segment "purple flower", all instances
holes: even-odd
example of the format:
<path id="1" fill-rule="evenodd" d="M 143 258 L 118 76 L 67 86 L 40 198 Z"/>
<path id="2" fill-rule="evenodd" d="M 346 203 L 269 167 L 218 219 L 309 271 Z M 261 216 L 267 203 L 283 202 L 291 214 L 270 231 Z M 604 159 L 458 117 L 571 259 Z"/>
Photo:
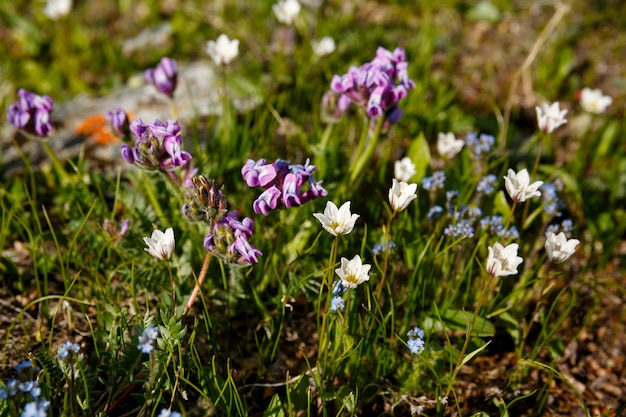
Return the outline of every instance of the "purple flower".
<path id="1" fill-rule="evenodd" d="M 262 213 L 267 216 L 269 212 L 283 205 L 288 208 L 294 205 L 300 205 L 319 196 L 326 196 L 327 192 L 322 186 L 322 182 L 316 182 L 312 175 L 317 168 L 307 159 L 304 165 L 292 164 L 283 160 L 277 160 L 272 164 L 266 164 L 265 158 L 257 161 L 248 160 L 241 171 L 244 179 L 250 187 L 262 187 L 266 190 L 253 202 L 253 210 L 258 214 Z"/>
<path id="2" fill-rule="evenodd" d="M 176 61 L 167 57 L 163 57 L 158 65 L 153 69 L 146 69 L 145 74 L 146 81 L 154 86 L 158 90 L 171 98 L 172 98 L 177 85 L 177 68 Z"/>
<path id="3" fill-rule="evenodd" d="M 20 88 L 18 92 L 19 100 L 7 108 L 7 117 L 10 123 L 17 127 L 40 137 L 46 137 L 53 129 L 50 118 L 54 103 L 52 99 L 46 95 L 40 96 Z"/>
<path id="4" fill-rule="evenodd" d="M 135 164 L 146 170 L 160 170 L 171 171 L 177 167 L 186 167 L 187 172 L 189 172 L 188 164 L 192 157 L 188 152 L 182 150 L 182 137 L 180 134 L 180 126 L 176 120 L 169 120 L 165 123 L 158 120 L 149 125 L 144 124 L 141 119 L 136 119 L 130 125 L 129 129 L 135 136 L 135 143 L 132 148 L 124 143 L 121 147 L 121 153 L 123 158 L 127 161 Z"/>
<path id="5" fill-rule="evenodd" d="M 110 111 L 106 112 L 106 118 L 110 123 L 112 127 L 114 133 L 122 138 L 123 140 L 128 141 L 130 140 L 130 124 L 127 113 L 120 108 L 119 108 L 114 111 Z"/>
<path id="6" fill-rule="evenodd" d="M 259 214 L 261 213 L 267 216 L 270 210 L 273 210 L 277 208 L 280 198 L 282 194 L 279 188 L 275 185 L 266 190 L 254 201 L 253 205 L 253 209 L 255 213 Z"/>
<path id="7" fill-rule="evenodd" d="M 240 265 L 248 265 L 252 263 L 258 263 L 258 257 L 262 256 L 262 252 L 255 248 L 248 240 L 252 235 L 254 227 L 254 221 L 247 217 L 240 221 L 236 211 L 230 211 L 222 219 L 214 223 L 211 233 L 207 234 L 204 239 L 204 247 L 213 254 L 230 263 Z"/>
<path id="8" fill-rule="evenodd" d="M 415 87 L 415 83 L 408 77 L 408 65 L 403 48 L 397 48 L 392 52 L 382 47 L 378 47 L 374 60 L 359 67 L 352 66 L 344 76 L 335 75 L 331 81 L 331 90 L 341 95 L 337 102 L 336 114 L 343 112 L 350 101 L 364 108 L 370 117 L 384 116 L 388 122 L 393 123 L 397 122 L 402 114 L 397 105 L 398 101 L 407 96 L 409 90 Z"/>

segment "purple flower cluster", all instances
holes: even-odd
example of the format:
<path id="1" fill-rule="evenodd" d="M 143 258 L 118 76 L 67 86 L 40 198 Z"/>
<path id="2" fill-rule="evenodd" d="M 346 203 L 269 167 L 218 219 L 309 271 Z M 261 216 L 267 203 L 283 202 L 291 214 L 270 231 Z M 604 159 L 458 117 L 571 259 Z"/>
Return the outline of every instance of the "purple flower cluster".
<path id="1" fill-rule="evenodd" d="M 249 239 L 252 235 L 254 227 L 254 221 L 247 217 L 240 221 L 236 210 L 229 212 L 218 221 L 213 224 L 212 232 L 206 235 L 204 241 L 204 245 L 207 250 L 226 261 L 240 265 L 248 265 L 252 263 L 258 263 L 258 257 L 264 255 L 260 251 L 250 244 Z"/>
<path id="2" fill-rule="evenodd" d="M 409 90 L 415 88 L 415 83 L 408 76 L 408 66 L 404 49 L 398 47 L 392 52 L 380 46 L 376 52 L 376 56 L 373 60 L 358 67 L 352 66 L 345 75 L 335 75 L 331 81 L 331 88 L 333 92 L 340 94 L 337 104 L 338 109 L 345 111 L 352 102 L 365 108 L 369 117 L 383 116 L 391 123 L 397 122 L 403 114 L 397 105 L 399 100 L 407 96 Z"/>
<path id="3" fill-rule="evenodd" d="M 53 127 L 50 120 L 54 102 L 49 96 L 45 95 L 40 96 L 20 88 L 18 92 L 19 100 L 7 108 L 7 117 L 9 122 L 18 128 L 23 129 L 29 133 L 34 134 L 40 137 L 45 137 L 52 131 Z"/>
<path id="4" fill-rule="evenodd" d="M 487 216 L 480 220 L 480 225 L 482 229 L 495 236 L 501 239 L 508 240 L 512 240 L 519 239 L 519 233 L 516 227 L 512 226 L 507 229 L 504 228 L 502 216 L 496 216 Z"/>
<path id="5" fill-rule="evenodd" d="M 444 171 L 435 171 L 431 177 L 424 177 L 422 180 L 422 188 L 426 190 L 435 190 L 444 188 L 446 176 Z"/>
<path id="6" fill-rule="evenodd" d="M 164 94 L 172 98 L 177 85 L 178 74 L 176 61 L 167 57 L 163 57 L 158 65 L 153 69 L 145 69 L 145 77 L 147 82 L 155 86 L 155 88 Z"/>
<path id="7" fill-rule="evenodd" d="M 266 164 L 265 158 L 257 161 L 249 159 L 241 169 L 242 176 L 249 187 L 261 187 L 266 190 L 253 202 L 253 211 L 258 214 L 262 213 L 267 216 L 270 210 L 274 210 L 282 205 L 289 208 L 293 205 L 300 205 L 319 196 L 326 196 L 327 192 L 322 186 L 322 181 L 316 182 L 312 174 L 317 167 L 309 164 L 308 158 L 304 165 L 291 164 L 287 161 L 279 160 L 271 164 Z M 308 183 L 308 189 L 303 191 L 304 183 Z"/>
<path id="8" fill-rule="evenodd" d="M 497 177 L 492 174 L 488 174 L 480 180 L 476 187 L 476 191 L 483 194 L 487 195 L 491 195 L 495 191 L 495 187 L 497 184 Z"/>
<path id="9" fill-rule="evenodd" d="M 192 158 L 190 154 L 182 150 L 182 136 L 180 133 L 180 127 L 177 121 L 171 119 L 164 123 L 158 120 L 149 125 L 144 124 L 141 119 L 137 119 L 130 124 L 130 129 L 136 138 L 135 144 L 132 148 L 124 143 L 121 147 L 121 153 L 123 158 L 127 161 L 135 164 L 146 170 L 156 170 L 161 169 L 170 171 L 177 167 L 185 166 Z"/>

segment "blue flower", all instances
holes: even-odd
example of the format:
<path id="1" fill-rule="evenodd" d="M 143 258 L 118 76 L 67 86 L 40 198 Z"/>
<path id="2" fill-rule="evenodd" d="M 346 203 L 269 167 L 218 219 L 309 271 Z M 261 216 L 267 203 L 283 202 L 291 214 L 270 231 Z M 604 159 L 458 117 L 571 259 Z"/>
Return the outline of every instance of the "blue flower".
<path id="1" fill-rule="evenodd" d="M 139 350 L 145 353 L 149 353 L 153 350 L 153 346 L 154 342 L 158 336 L 158 327 L 154 326 L 146 327 L 138 340 L 139 342 L 138 346 Z"/>
<path id="2" fill-rule="evenodd" d="M 60 347 L 56 356 L 56 358 L 60 360 L 64 360 L 68 358 L 71 354 L 72 353 L 78 353 L 80 349 L 80 348 L 77 344 L 67 341 Z"/>
<path id="3" fill-rule="evenodd" d="M 331 299 L 331 304 L 330 309 L 332 312 L 343 311 L 345 307 L 345 303 L 342 297 L 340 296 L 336 296 Z"/>
<path id="4" fill-rule="evenodd" d="M 476 191 L 483 194 L 487 195 L 491 195 L 495 190 L 495 186 L 497 182 L 497 177 L 492 174 L 488 174 L 487 176 L 483 177 L 476 187 Z"/>
<path id="5" fill-rule="evenodd" d="M 407 333 L 408 340 L 407 341 L 407 345 L 412 354 L 419 354 L 423 352 L 425 348 L 425 344 L 424 339 L 425 335 L 423 330 L 419 327 L 415 327 Z"/>
<path id="6" fill-rule="evenodd" d="M 23 417 L 47 417 L 47 410 L 50 404 L 48 400 L 40 400 L 38 401 L 33 401 L 26 404 L 20 416 Z"/>
<path id="7" fill-rule="evenodd" d="M 166 409 L 162 409 L 158 417 L 182 417 L 181 413 L 173 411 Z"/>

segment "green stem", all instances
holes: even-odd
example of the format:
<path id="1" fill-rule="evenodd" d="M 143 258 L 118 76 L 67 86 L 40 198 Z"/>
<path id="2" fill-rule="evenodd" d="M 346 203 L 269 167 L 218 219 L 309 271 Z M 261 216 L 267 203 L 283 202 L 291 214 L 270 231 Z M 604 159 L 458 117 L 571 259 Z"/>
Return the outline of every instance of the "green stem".
<path id="1" fill-rule="evenodd" d="M 154 193 L 153 184 L 147 177 L 144 171 L 140 171 L 141 178 L 147 195 L 150 202 L 157 214 L 157 216 L 162 223 L 166 223 L 167 219 L 156 197 L 156 194 Z"/>
<path id="2" fill-rule="evenodd" d="M 538 169 L 543 150 L 545 140 L 548 134 L 544 134 L 541 139 L 531 174 L 530 175 L 531 181 L 535 178 L 538 171 Z M 528 215 L 529 208 L 529 204 L 526 204 L 523 211 L 522 220 L 521 225 L 524 226 L 526 219 Z"/>
<path id="3" fill-rule="evenodd" d="M 322 301 L 321 299 L 324 292 L 324 287 L 328 288 L 324 310 L 319 311 L 319 315 L 323 315 L 321 323 L 321 330 L 319 334 L 318 361 L 321 357 L 321 368 L 318 364 L 318 369 L 321 369 L 325 373 L 327 372 L 326 363 L 327 365 L 328 347 L 328 340 L 327 329 L 329 317 L 328 313 L 332 295 L 332 279 L 338 251 L 339 236 L 336 236 L 333 244 L 329 258 L 329 266 L 327 271 L 323 276 L 323 284 L 318 297 L 318 305 L 321 306 Z"/>
<path id="4" fill-rule="evenodd" d="M 378 140 L 384 121 L 384 117 L 380 116 L 377 122 L 375 130 L 370 138 L 365 151 L 361 154 L 357 153 L 358 161 L 350 173 L 350 183 L 357 187 L 362 177 L 362 171 L 372 158 L 375 151 Z M 359 145 L 359 151 L 362 147 L 361 142 Z M 365 137 L 370 136 L 366 134 Z"/>
<path id="5" fill-rule="evenodd" d="M 481 308 L 484 303 L 488 291 L 491 287 L 494 277 L 495 276 L 489 275 L 489 279 L 484 287 L 479 300 L 475 308 L 471 322 L 467 324 L 466 331 L 466 336 L 464 344 L 461 350 L 456 364 L 449 381 L 445 396 L 443 397 L 448 397 L 457 377 L 459 371 L 463 364 L 463 360 L 470 341 L 472 332 L 477 318 Z"/>
<path id="6" fill-rule="evenodd" d="M 59 176 L 62 184 L 69 184 L 69 178 L 66 171 L 54 152 L 46 141 L 40 141 L 45 151 L 48 155 L 58 176 Z"/>

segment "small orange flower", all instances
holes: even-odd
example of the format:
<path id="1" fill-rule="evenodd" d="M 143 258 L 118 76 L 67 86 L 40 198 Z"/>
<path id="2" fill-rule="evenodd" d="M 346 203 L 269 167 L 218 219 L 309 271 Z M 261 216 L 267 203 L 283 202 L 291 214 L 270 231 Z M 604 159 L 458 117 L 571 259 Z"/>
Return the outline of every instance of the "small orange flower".
<path id="1" fill-rule="evenodd" d="M 75 129 L 75 133 L 86 137 L 92 140 L 97 144 L 102 145 L 106 145 L 117 142 L 119 140 L 113 133 L 104 114 L 96 114 L 85 118 Z"/>

